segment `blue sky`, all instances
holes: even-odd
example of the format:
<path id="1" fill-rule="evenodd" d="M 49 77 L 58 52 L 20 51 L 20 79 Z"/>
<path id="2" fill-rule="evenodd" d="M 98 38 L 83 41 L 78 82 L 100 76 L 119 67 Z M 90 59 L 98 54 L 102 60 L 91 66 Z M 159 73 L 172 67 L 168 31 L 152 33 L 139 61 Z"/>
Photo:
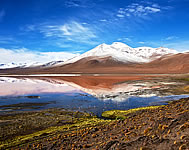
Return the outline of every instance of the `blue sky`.
<path id="1" fill-rule="evenodd" d="M 32 53 L 38 56 L 44 55 L 50 57 L 51 52 L 56 52 L 55 56 L 56 60 L 63 57 L 58 56 L 64 52 L 66 59 L 89 50 L 102 43 L 110 44 L 117 41 L 125 43 L 132 47 L 147 46 L 154 47 L 158 47 L 162 46 L 175 49 L 179 51 L 189 50 L 189 13 L 188 9 L 189 5 L 189 0 L 141 0 L 88 0 L 0 0 L 0 54 L 6 56 L 7 59 L 1 60 L 0 62 L 7 62 L 11 60 L 12 55 L 21 53 L 25 54 Z"/>

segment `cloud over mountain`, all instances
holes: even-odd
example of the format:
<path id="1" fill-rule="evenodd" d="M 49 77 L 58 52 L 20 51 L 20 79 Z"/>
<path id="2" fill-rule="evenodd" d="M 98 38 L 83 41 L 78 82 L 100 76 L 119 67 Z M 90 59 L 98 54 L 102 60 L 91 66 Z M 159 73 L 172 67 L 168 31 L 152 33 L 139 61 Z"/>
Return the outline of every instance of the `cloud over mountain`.
<path id="1" fill-rule="evenodd" d="M 68 52 L 42 52 L 32 51 L 25 48 L 19 49 L 8 49 L 0 48 L 0 63 L 8 63 L 12 62 L 17 63 L 26 63 L 39 62 L 44 63 L 52 61 L 65 60 L 72 58 L 78 55 L 79 54 L 75 54 Z"/>

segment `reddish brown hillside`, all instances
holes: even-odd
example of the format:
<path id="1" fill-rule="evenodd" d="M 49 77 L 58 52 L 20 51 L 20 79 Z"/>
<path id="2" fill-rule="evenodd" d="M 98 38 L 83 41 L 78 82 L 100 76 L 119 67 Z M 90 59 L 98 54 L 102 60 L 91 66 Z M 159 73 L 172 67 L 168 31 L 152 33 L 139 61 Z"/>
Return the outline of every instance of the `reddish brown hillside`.
<path id="1" fill-rule="evenodd" d="M 131 64 L 125 63 L 125 64 L 114 60 L 109 57 L 100 59 L 94 58 L 88 58 L 82 59 L 74 63 L 61 66 L 54 68 L 49 68 L 49 72 L 57 72 L 58 69 L 62 72 L 67 73 L 74 73 L 78 72 L 85 73 L 189 73 L 189 53 L 185 53 L 185 54 L 180 53 L 180 54 L 173 55 L 165 57 L 162 57 L 156 60 L 149 63 L 143 64 Z"/>
<path id="2" fill-rule="evenodd" d="M 118 74 L 148 74 L 148 73 L 155 74 L 159 74 L 180 73 L 189 73 L 189 53 L 181 53 L 179 54 L 178 54 L 167 56 L 162 57 L 149 63 L 141 64 L 134 64 L 129 62 L 125 63 L 112 59 L 112 57 L 106 57 L 102 58 L 96 57 L 90 57 L 84 58 L 76 62 L 60 66 L 56 66 L 47 68 L 32 68 L 18 69 L 14 69 L 0 70 L 0 73 L 19 74 L 39 74 L 46 73 L 44 74 L 51 73 L 97 73 Z"/>

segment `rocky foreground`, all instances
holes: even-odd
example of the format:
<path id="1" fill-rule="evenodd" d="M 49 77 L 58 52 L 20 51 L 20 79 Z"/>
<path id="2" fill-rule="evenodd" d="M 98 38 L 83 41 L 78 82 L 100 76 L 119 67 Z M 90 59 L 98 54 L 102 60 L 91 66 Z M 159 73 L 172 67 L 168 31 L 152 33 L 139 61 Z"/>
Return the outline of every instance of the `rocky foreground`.
<path id="1" fill-rule="evenodd" d="M 129 150 L 133 150 L 137 149 L 144 150 L 150 149 L 171 150 L 177 149 L 182 150 L 189 149 L 189 98 L 176 101 L 171 101 L 168 105 L 156 107 L 147 107 L 147 109 L 135 109 L 127 111 L 106 112 L 103 116 L 112 119 L 100 119 L 84 113 L 76 113 L 66 112 L 62 110 L 47 112 L 29 113 L 29 116 L 22 114 L 22 118 L 26 117 L 30 119 L 33 118 L 33 121 L 30 121 L 30 125 L 19 125 L 19 120 L 17 120 L 19 132 L 15 135 L 5 131 L 6 129 L 2 122 L 3 118 L 5 126 L 5 118 L 1 117 L 0 128 L 4 135 L 1 134 L 0 149 L 12 148 L 13 149 L 61 149 L 65 150 L 70 149 L 100 149 L 106 150 L 110 149 Z M 42 122 L 35 122 L 37 118 L 36 116 L 41 117 Z M 29 132 L 31 126 L 36 126 L 35 130 Z M 9 121 L 16 118 L 9 117 Z M 50 117 L 46 117 L 46 122 L 43 115 Z M 25 131 L 28 134 L 24 134 Z M 5 137 L 9 134 L 9 136 Z"/>

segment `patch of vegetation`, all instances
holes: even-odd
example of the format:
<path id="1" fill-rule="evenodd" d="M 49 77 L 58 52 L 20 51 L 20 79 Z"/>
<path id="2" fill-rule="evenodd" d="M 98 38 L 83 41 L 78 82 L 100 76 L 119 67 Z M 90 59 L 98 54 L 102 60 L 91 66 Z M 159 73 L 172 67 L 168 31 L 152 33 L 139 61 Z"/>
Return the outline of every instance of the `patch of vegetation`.
<path id="1" fill-rule="evenodd" d="M 138 111 L 151 109 L 155 109 L 160 107 L 164 107 L 162 106 L 150 106 L 148 107 L 143 107 L 137 108 L 126 110 L 114 110 L 106 111 L 102 113 L 102 117 L 110 119 L 119 119 L 123 120 L 127 118 L 127 115 Z"/>
<path id="2" fill-rule="evenodd" d="M 189 81 L 189 77 L 186 77 L 182 78 L 178 78 L 177 80 L 185 81 Z"/>
<path id="3" fill-rule="evenodd" d="M 175 101 L 173 101 L 167 105 L 163 106 L 155 106 L 139 108 L 123 111 L 115 110 L 117 111 L 105 111 L 106 115 L 112 112 L 116 113 L 121 112 L 121 117 L 125 117 L 125 120 L 106 120 L 100 119 L 87 113 L 57 109 L 53 109 L 27 113 L 20 114 L 16 113 L 15 115 L 7 113 L 8 116 L 1 117 L 0 120 L 5 121 L 9 119 L 9 121 L 13 119 L 16 121 L 24 122 L 23 117 L 29 120 L 33 118 L 33 122 L 36 120 L 40 120 L 39 124 L 44 123 L 41 125 L 36 125 L 46 127 L 24 135 L 22 134 L 18 134 L 11 138 L 4 140 L 0 140 L 0 149 L 65 149 L 134 149 L 180 149 L 189 149 L 189 131 L 188 133 L 189 125 L 189 97 Z M 45 126 L 45 120 L 49 126 Z M 13 122 L 12 126 L 16 124 Z M 2 125 L 0 121 L 0 127 Z M 40 116 L 40 119 L 37 117 Z"/>
<path id="4" fill-rule="evenodd" d="M 189 81 L 189 78 L 184 78 L 185 81 Z"/>
<path id="5" fill-rule="evenodd" d="M 35 125 L 40 129 L 35 128 L 32 133 L 28 132 L 29 134 L 23 135 L 19 132 L 19 130 L 23 132 L 25 130 L 29 130 L 28 125 L 23 124 L 18 126 L 16 123 L 16 125 L 12 124 L 9 124 L 10 128 L 5 128 L 8 130 L 12 132 L 17 129 L 17 136 L 12 135 L 9 133 L 10 135 L 12 136 L 7 139 L 3 140 L 0 140 L 0 149 L 3 149 L 13 147 L 17 145 L 21 145 L 29 142 L 36 141 L 45 137 L 51 136 L 60 132 L 60 133 L 64 133 L 64 132 L 68 133 L 74 130 L 77 130 L 83 128 L 91 127 L 102 124 L 105 124 L 111 121 L 107 120 L 104 120 L 100 119 L 95 116 L 91 116 L 90 114 L 78 112 L 63 111 L 55 110 L 54 111 L 50 110 L 51 111 L 43 111 L 30 114 L 31 113 L 16 114 L 18 115 L 9 116 L 9 119 L 13 119 L 14 121 L 20 118 L 21 120 L 23 119 L 19 117 L 24 117 L 25 120 L 27 116 L 30 120 L 32 115 L 33 120 L 38 119 L 40 119 L 35 117 L 41 114 L 41 118 L 43 115 L 44 120 L 46 115 L 51 118 L 59 118 L 53 121 L 55 122 L 46 121 L 50 124 L 49 128 L 46 124 L 42 123 L 45 121 L 37 122 L 39 123 Z M 65 123 L 60 123 L 64 118 Z M 45 128 L 41 128 L 41 124 L 43 126 L 44 124 Z M 6 118 L 2 117 L 0 118 L 3 120 Z M 4 133 L 8 136 L 8 133 Z M 14 128 L 11 127 L 14 126 Z"/>

